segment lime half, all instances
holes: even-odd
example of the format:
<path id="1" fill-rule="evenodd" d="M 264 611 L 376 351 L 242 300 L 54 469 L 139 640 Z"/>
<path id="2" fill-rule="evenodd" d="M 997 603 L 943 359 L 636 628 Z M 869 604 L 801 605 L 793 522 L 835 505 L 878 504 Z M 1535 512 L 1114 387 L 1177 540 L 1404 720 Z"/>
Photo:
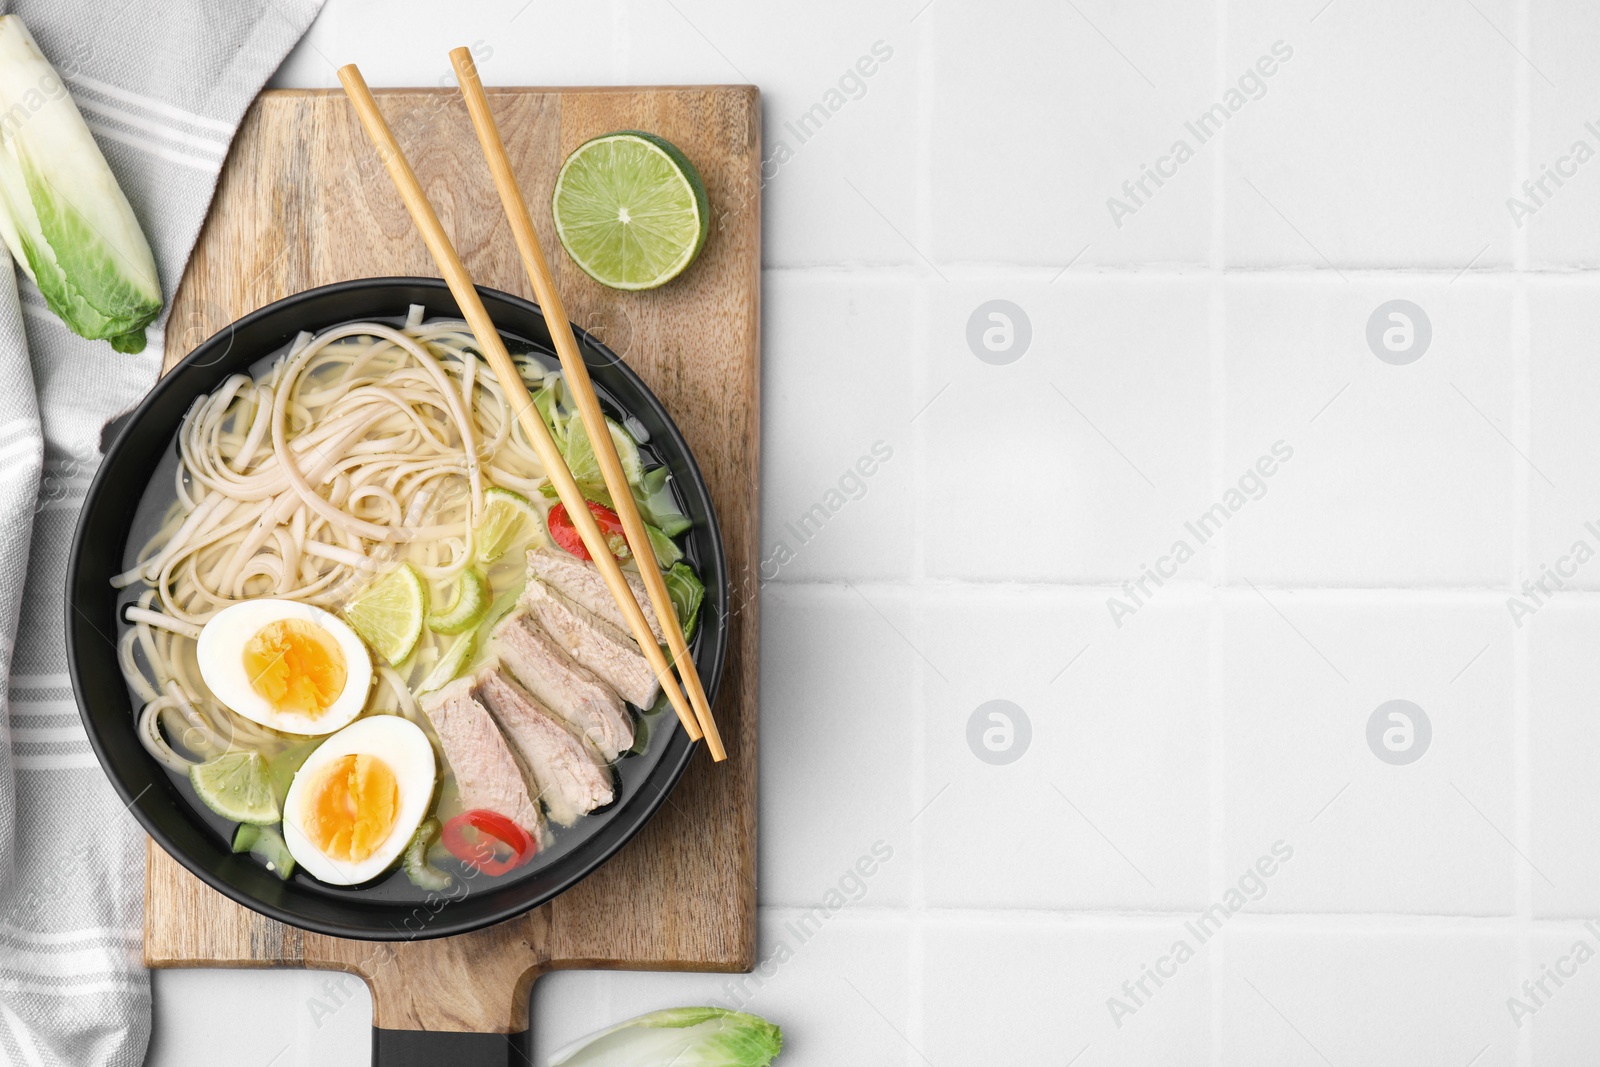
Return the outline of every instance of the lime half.
<path id="1" fill-rule="evenodd" d="M 480 563 L 489 563 L 499 558 L 512 545 L 538 528 L 541 519 L 537 510 L 526 498 L 515 492 L 499 487 L 491 487 L 484 492 L 485 510 L 476 532 L 477 558 Z"/>
<path id="2" fill-rule="evenodd" d="M 192 766 L 189 773 L 190 781 L 200 799 L 212 810 L 224 818 L 234 822 L 264 825 L 275 824 L 281 820 L 281 811 L 270 780 L 266 761 L 259 753 L 252 751 L 237 751 L 224 754 L 210 761 Z"/>
<path id="3" fill-rule="evenodd" d="M 709 228 L 709 208 L 704 184 L 692 163 L 674 145 L 649 133 L 622 131 L 595 138 L 579 146 L 565 161 L 556 179 L 552 208 L 558 238 L 572 259 L 593 278 L 606 286 L 627 291 L 658 287 L 680 274 L 694 259 L 704 244 Z"/>
<path id="4" fill-rule="evenodd" d="M 469 568 L 458 577 L 454 601 L 450 609 L 427 615 L 427 624 L 430 630 L 440 635 L 453 635 L 462 633 L 475 627 L 487 612 L 490 602 L 488 582 L 483 574 L 475 569 Z"/>
<path id="5" fill-rule="evenodd" d="M 426 591 L 421 578 L 409 564 L 402 564 L 373 583 L 346 606 L 344 613 L 347 620 L 369 646 L 392 665 L 398 665 L 408 657 L 421 635 L 426 613 Z"/>

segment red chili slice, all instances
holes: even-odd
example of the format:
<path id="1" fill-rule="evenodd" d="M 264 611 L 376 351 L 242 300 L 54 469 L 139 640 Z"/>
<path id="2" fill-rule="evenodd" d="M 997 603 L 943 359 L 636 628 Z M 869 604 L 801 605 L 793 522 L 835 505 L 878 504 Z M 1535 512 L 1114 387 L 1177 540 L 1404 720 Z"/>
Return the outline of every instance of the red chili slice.
<path id="1" fill-rule="evenodd" d="M 552 537 L 561 548 L 580 559 L 591 560 L 591 555 L 574 525 L 564 504 L 558 502 L 549 510 L 547 522 Z M 627 559 L 631 553 L 620 518 L 612 509 L 593 501 L 586 501 L 587 506 L 594 518 L 614 557 L 620 560 Z"/>
<path id="2" fill-rule="evenodd" d="M 450 853 L 465 864 L 489 876 L 502 875 L 529 861 L 537 852 L 537 844 L 527 831 L 505 816 L 485 809 L 473 809 L 457 815 L 443 824 L 440 841 Z M 499 857 L 492 841 L 504 845 L 513 854 L 505 860 Z M 479 833 L 475 840 L 469 840 L 465 831 L 469 827 Z"/>

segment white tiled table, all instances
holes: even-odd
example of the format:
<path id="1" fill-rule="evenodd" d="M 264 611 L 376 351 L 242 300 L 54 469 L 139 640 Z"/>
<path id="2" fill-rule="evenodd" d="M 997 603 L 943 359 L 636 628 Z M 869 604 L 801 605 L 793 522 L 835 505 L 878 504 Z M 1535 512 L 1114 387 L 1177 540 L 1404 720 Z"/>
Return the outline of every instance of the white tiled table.
<path id="1" fill-rule="evenodd" d="M 499 84 L 755 82 L 764 90 L 768 150 L 792 148 L 766 188 L 764 550 L 795 549 L 764 593 L 761 903 L 765 978 L 568 972 L 541 981 L 534 1000 L 539 1052 L 646 1008 L 711 1001 L 744 1003 L 786 1027 L 788 1067 L 852 1064 L 1438 1064 L 1480 1067 L 1593 1060 L 1600 963 L 1587 962 L 1535 1004 L 1522 987 L 1569 954 L 1600 909 L 1600 557 L 1516 625 L 1506 600 L 1583 541 L 1600 550 L 1600 326 L 1600 160 L 1586 161 L 1518 224 L 1505 200 L 1583 141 L 1600 151 L 1600 10 L 1573 0 L 1308 0 L 737 3 L 733 0 L 439 3 L 332 0 L 275 84 L 331 87 L 336 63 L 358 61 L 374 85 L 439 84 L 450 44 L 485 42 L 484 79 Z M 271 1020 L 296 1036 L 280 1063 L 364 1064 L 370 1003 L 318 973 L 161 972 L 152 1065 L 208 1064 L 239 1019 Z M 1392 766 L 1368 748 L 1368 717 L 1392 698 L 1422 707 L 1433 735 L 1420 761 Z M 1368 317 L 1395 298 L 1421 306 L 1433 336 L 1420 360 L 1395 366 L 1368 350 Z M 968 347 L 968 317 L 995 298 L 1023 308 L 1033 339 L 1019 361 L 993 366 Z M 993 766 L 968 747 L 968 718 L 987 700 L 1013 701 L 1032 725 L 1025 756 Z M 889 456 L 805 545 L 789 531 L 875 445 Z M 789 128 L 877 44 L 878 67 L 803 145 Z M 1107 603 L 1182 540 L 1196 551 L 1119 620 Z M 1185 526 L 1240 489 L 1223 532 L 1202 543 Z M 852 899 L 804 941 L 794 926 L 837 888 Z M 1203 145 L 1190 127 L 1233 90 L 1238 107 Z M 1130 201 L 1122 188 L 1163 159 L 1168 176 Z M 890 857 L 859 883 L 848 872 L 877 843 Z M 1204 943 L 1189 925 L 1219 902 Z M 1517 1022 L 1507 998 L 1537 1007 Z"/>

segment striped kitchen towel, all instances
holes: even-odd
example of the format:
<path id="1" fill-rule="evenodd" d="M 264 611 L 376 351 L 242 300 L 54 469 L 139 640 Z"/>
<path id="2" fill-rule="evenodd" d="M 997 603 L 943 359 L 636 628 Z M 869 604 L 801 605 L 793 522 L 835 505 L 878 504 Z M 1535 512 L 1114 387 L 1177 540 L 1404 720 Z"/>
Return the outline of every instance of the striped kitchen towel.
<path id="1" fill-rule="evenodd" d="M 40 1067 L 141 1064 L 150 1031 L 149 981 L 140 961 L 144 836 L 107 783 L 82 731 L 66 672 L 62 623 L 66 555 L 85 489 L 98 461 L 103 426 L 138 401 L 159 375 L 165 339 L 225 325 L 156 321 L 144 352 L 130 356 L 73 335 L 50 313 L 36 287 L 0 269 L 0 968 L 0 1063 Z M 21 16 L 42 50 L 60 72 L 145 229 L 169 304 L 199 231 L 231 138 L 252 99 L 313 20 L 322 0 L 18 0 L 3 9 Z"/>

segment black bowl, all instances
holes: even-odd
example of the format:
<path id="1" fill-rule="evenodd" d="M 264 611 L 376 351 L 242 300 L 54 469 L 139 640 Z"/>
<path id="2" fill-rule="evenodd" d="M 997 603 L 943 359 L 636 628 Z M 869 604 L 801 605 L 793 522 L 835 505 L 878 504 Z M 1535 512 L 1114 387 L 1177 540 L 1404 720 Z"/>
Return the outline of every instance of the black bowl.
<path id="1" fill-rule="evenodd" d="M 122 571 L 133 516 L 192 401 L 290 342 L 299 333 L 362 319 L 399 320 L 413 303 L 425 306 L 428 318 L 460 316 L 457 304 L 442 280 L 420 278 L 377 278 L 349 281 L 302 292 L 254 312 L 206 341 L 161 380 L 121 429 L 96 474 L 80 515 L 67 576 L 67 652 L 74 691 L 90 742 L 111 782 L 145 830 L 171 855 L 207 884 L 239 903 L 281 922 L 333 936 L 378 940 L 408 940 L 460 933 L 512 918 L 549 900 L 579 881 L 622 847 L 659 808 L 690 762 L 694 746 L 668 713 L 642 764 L 622 776 L 622 794 L 614 804 L 579 821 L 583 839 L 520 879 L 477 883 L 448 903 L 376 898 L 362 891 L 335 890 L 297 877 L 284 882 L 247 855 L 232 854 L 225 833 L 180 782 L 147 754 L 136 736 L 136 708 L 122 679 L 113 640 L 119 633 L 118 597 L 109 580 Z M 686 538 L 686 552 L 704 579 L 707 594 L 692 649 L 709 697 L 714 700 L 726 656 L 728 591 L 722 541 L 707 486 L 680 432 L 657 398 L 616 355 L 580 329 L 577 337 L 603 405 L 614 418 L 635 417 L 649 433 L 649 450 L 671 469 L 683 509 L 695 523 Z M 553 350 L 542 313 L 535 304 L 500 291 L 479 290 L 500 332 L 548 354 Z"/>

